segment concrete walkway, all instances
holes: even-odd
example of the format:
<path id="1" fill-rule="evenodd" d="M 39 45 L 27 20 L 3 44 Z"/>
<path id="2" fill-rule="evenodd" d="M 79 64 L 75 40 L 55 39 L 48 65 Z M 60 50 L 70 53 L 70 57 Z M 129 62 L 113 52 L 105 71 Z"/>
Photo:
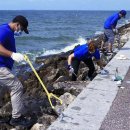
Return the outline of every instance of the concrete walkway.
<path id="1" fill-rule="evenodd" d="M 128 41 L 125 45 L 118 53 L 109 63 L 106 67 L 110 74 L 107 76 L 97 75 L 93 81 L 88 85 L 68 107 L 60 117 L 47 129 L 50 130 L 99 130 L 101 126 L 101 125 L 110 109 L 111 106 L 117 94 L 119 88 L 117 87 L 116 82 L 111 80 L 111 77 L 114 76 L 116 68 L 117 67 L 118 67 L 119 73 L 122 77 L 125 77 L 126 74 L 130 65 L 130 59 L 124 60 L 119 60 L 115 58 L 118 57 L 123 54 L 124 55 L 129 58 L 130 58 L 130 41 Z"/>
<path id="2" fill-rule="evenodd" d="M 130 68 L 122 84 L 120 89 L 119 90 L 117 95 L 106 117 L 105 118 L 105 119 L 102 124 L 100 130 L 130 130 Z"/>

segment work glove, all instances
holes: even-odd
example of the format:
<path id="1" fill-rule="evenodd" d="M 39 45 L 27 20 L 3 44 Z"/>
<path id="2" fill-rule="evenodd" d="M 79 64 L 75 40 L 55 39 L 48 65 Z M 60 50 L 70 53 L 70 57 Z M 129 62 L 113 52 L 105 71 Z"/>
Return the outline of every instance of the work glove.
<path id="1" fill-rule="evenodd" d="M 109 71 L 104 69 L 103 67 L 102 69 L 100 69 L 99 73 L 102 75 L 106 75 L 110 72 Z"/>
<path id="2" fill-rule="evenodd" d="M 74 70 L 72 66 L 70 65 L 68 65 L 68 67 L 69 73 L 73 74 L 74 72 Z"/>
<path id="3" fill-rule="evenodd" d="M 24 56 L 20 53 L 17 53 L 13 52 L 11 56 L 11 58 L 15 61 L 19 63 L 20 62 L 24 60 Z"/>
<path id="4" fill-rule="evenodd" d="M 116 34 L 118 34 L 118 29 L 115 28 L 114 30 L 113 28 L 113 32 Z"/>

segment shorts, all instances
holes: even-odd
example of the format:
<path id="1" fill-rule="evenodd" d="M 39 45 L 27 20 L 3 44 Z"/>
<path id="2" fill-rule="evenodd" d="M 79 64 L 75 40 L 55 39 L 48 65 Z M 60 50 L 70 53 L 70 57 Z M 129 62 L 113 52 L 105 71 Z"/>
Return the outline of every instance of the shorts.
<path id="1" fill-rule="evenodd" d="M 104 31 L 105 39 L 104 37 L 105 40 L 104 41 L 109 43 L 114 44 L 114 41 L 115 35 L 112 29 L 105 29 Z"/>

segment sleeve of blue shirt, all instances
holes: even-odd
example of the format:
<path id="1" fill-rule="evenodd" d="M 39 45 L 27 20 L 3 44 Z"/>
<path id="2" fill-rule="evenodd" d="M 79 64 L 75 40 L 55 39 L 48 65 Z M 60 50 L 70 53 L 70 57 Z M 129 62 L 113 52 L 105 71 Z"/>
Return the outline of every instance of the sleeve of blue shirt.
<path id="1" fill-rule="evenodd" d="M 94 57 L 98 60 L 100 60 L 100 54 L 99 50 L 96 50 L 95 55 L 94 53 Z"/>
<path id="2" fill-rule="evenodd" d="M 0 44 L 4 45 L 7 38 L 7 34 L 3 31 L 0 31 Z"/>
<path id="3" fill-rule="evenodd" d="M 117 16 L 119 15 L 115 15 L 115 16 L 111 22 L 111 26 L 115 25 L 117 22 L 119 17 Z"/>

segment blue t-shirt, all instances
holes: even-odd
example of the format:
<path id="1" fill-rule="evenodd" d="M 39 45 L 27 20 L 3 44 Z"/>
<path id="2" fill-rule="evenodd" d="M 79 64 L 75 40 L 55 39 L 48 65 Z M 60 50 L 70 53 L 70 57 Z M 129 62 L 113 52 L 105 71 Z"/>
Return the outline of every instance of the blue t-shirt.
<path id="1" fill-rule="evenodd" d="M 9 25 L 8 24 L 4 24 L 0 26 L 0 44 L 5 48 L 10 51 L 15 52 L 16 52 L 15 42 L 14 33 L 11 29 Z M 12 69 L 14 61 L 13 62 L 12 58 L 0 55 L 0 67 L 6 67 L 10 69 Z"/>
<path id="2" fill-rule="evenodd" d="M 115 13 L 117 14 L 114 14 L 107 19 L 104 24 L 104 28 L 107 29 L 112 29 L 112 25 L 114 29 L 115 28 L 119 19 L 120 19 L 119 13 Z"/>
<path id="3" fill-rule="evenodd" d="M 93 57 L 94 56 L 98 61 L 100 58 L 100 54 L 98 49 L 96 49 L 96 51 L 94 53 L 90 54 L 88 48 L 88 44 L 85 44 L 81 45 L 75 48 L 74 51 L 74 57 L 81 61 L 84 61 L 88 59 Z"/>

